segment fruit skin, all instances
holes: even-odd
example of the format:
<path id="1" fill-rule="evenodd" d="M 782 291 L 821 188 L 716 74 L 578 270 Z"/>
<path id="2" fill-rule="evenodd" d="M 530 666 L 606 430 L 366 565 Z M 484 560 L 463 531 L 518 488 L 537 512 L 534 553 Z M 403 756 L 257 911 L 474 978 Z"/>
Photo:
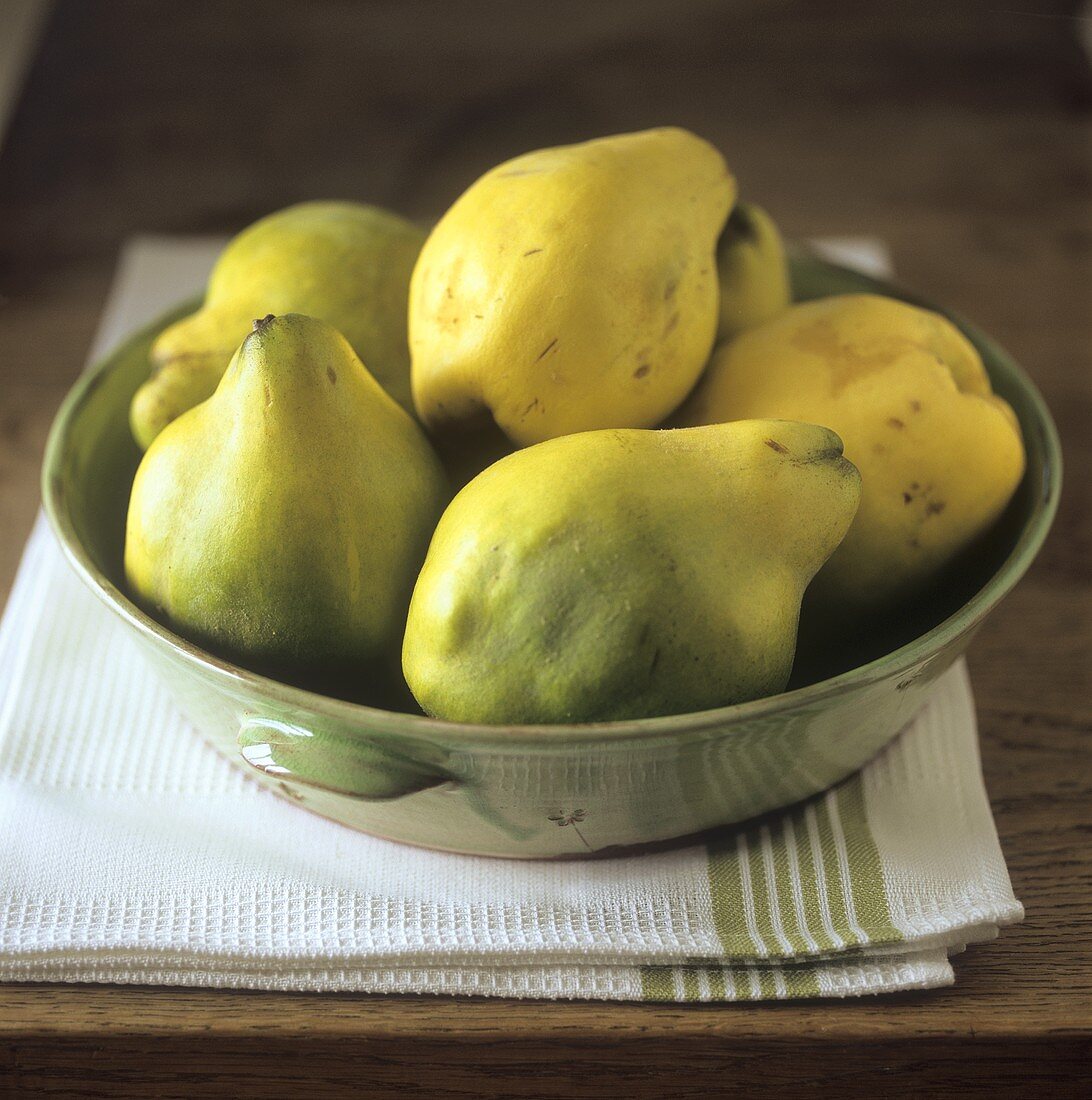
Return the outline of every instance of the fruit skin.
<path id="1" fill-rule="evenodd" d="M 947 564 L 994 523 L 1010 499 L 1023 475 L 1025 456 L 1018 422 L 1008 404 L 994 394 L 977 351 L 955 326 L 940 315 L 880 295 L 856 294 L 821 299 L 795 306 L 770 323 L 747 332 L 718 350 L 696 391 L 676 415 L 675 423 L 693 425 L 760 416 L 807 419 L 830 427 L 844 439 L 846 455 L 862 471 L 862 503 L 849 534 L 809 589 L 809 603 L 846 623 L 856 614 L 868 616 L 926 592 Z"/>
<path id="2" fill-rule="evenodd" d="M 458 493 L 439 523 L 412 597 L 403 649 L 403 672 L 418 702 L 429 714 L 458 721 L 496 723 L 591 722 L 702 710 L 782 691 L 791 669 L 801 596 L 808 582 L 846 532 L 858 504 L 859 478 L 834 432 L 813 425 L 765 420 L 672 431 L 609 429 L 558 438 L 502 458 Z"/>
<path id="3" fill-rule="evenodd" d="M 348 202 L 306 202 L 272 213 L 241 232 L 224 248 L 210 277 L 205 302 L 197 312 L 167 328 L 152 347 L 153 374 L 134 396 L 129 418 L 135 439 L 145 449 L 168 422 L 212 394 L 227 365 L 256 317 L 293 312 L 321 318 L 341 331 L 376 379 L 406 410 L 412 413 L 405 314 L 410 275 L 426 234 L 414 224 L 379 208 Z"/>
<path id="4" fill-rule="evenodd" d="M 239 348 L 214 395 L 170 424 L 146 452 L 135 477 L 127 519 L 124 571 L 139 602 L 195 643 L 261 672 L 323 690 L 355 693 L 382 677 L 381 666 L 397 659 L 410 591 L 447 496 L 440 465 L 418 425 L 381 389 L 340 334 L 322 321 L 294 314 L 261 320 Z"/>
<path id="5" fill-rule="evenodd" d="M 470 187 L 438 222 L 419 256 L 410 287 L 409 327 L 414 401 L 422 422 L 436 433 L 457 430 L 486 410 L 513 441 L 525 446 L 564 434 L 605 427 L 652 427 L 674 409 L 691 389 L 709 356 L 716 330 L 718 303 L 714 248 L 735 195 L 735 185 L 719 153 L 707 142 L 683 130 L 667 127 L 532 152 L 494 168 Z"/>
<path id="6" fill-rule="evenodd" d="M 788 267 L 783 241 L 775 223 L 763 209 L 755 205 L 741 202 L 735 206 L 720 238 L 717 249 L 717 265 L 720 288 L 720 312 L 716 340 L 719 344 L 772 319 L 786 310 L 791 303 L 791 291 Z"/>

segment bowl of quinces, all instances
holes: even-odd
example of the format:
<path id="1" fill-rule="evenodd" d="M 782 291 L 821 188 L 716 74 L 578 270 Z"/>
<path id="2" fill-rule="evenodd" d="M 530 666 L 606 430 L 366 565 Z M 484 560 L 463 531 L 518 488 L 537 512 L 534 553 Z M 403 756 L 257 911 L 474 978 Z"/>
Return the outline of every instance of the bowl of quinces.
<path id="1" fill-rule="evenodd" d="M 495 167 L 471 185 L 428 231 L 391 212 L 350 202 L 306 202 L 263 218 L 226 244 L 201 300 L 183 302 L 83 375 L 57 415 L 42 480 L 48 515 L 73 567 L 124 623 L 199 735 L 275 793 L 355 829 L 432 848 L 515 857 L 576 857 L 687 837 L 807 798 L 858 769 L 916 715 L 932 683 L 965 649 L 974 631 L 1030 564 L 1053 519 L 1061 467 L 1056 431 L 1037 391 L 1014 362 L 974 327 L 906 292 L 787 246 L 763 209 L 743 200 L 720 152 L 687 130 L 664 128 L 531 152 Z"/>

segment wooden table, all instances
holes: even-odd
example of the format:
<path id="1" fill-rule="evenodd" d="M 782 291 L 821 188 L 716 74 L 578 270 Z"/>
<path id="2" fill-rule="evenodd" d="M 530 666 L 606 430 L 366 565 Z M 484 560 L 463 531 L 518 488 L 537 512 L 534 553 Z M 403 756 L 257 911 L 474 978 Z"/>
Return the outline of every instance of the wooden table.
<path id="1" fill-rule="evenodd" d="M 119 245 L 133 231 L 230 232 L 265 212 L 304 197 L 360 197 L 430 217 L 487 165 L 530 147 L 662 122 L 680 122 L 708 136 L 725 151 L 748 196 L 764 202 L 792 236 L 872 233 L 889 241 L 903 280 L 976 320 L 1025 363 L 1056 412 L 1068 468 L 1057 528 L 1031 573 L 982 631 L 972 650 L 986 778 L 1025 923 L 958 959 L 953 989 L 857 1002 L 750 1006 L 659 1006 L 33 986 L 0 986 L 0 1083 L 14 1090 L 105 1095 L 333 1095 L 346 1085 L 395 1096 L 699 1096 L 736 1089 L 849 1094 L 1090 1094 L 1084 1081 L 1092 1034 L 1092 774 L 1089 682 L 1092 404 L 1089 361 L 1092 228 L 1089 217 L 1089 81 L 1069 5 L 966 3 L 939 17 L 910 1 L 839 16 L 827 4 L 707 2 L 525 5 L 360 5 L 64 3 L 55 12 L 0 159 L 0 584 L 6 592 L 38 503 L 37 475 L 49 420 L 83 362 Z"/>

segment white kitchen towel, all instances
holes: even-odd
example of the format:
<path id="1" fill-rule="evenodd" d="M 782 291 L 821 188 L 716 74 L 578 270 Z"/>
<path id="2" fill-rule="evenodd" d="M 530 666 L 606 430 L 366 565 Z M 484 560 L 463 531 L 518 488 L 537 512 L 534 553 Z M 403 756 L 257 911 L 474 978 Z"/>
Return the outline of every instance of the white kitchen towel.
<path id="1" fill-rule="evenodd" d="M 529 863 L 432 853 L 361 835 L 319 818 L 264 790 L 209 749 L 179 716 L 123 627 L 71 572 L 45 523 L 38 520 L 0 627 L 0 979 L 136 983 L 279 989 L 449 993 L 629 1000 L 746 1000 L 850 995 L 939 986 L 954 980 L 948 955 L 1020 918 L 983 787 L 970 685 L 962 662 L 942 678 L 916 722 L 858 775 L 806 804 L 708 844 L 611 860 Z M 140 238 L 128 247 L 96 347 L 96 354 L 202 284 L 219 242 Z M 839 242 L 838 256 L 880 272 L 885 253 L 873 242 Z"/>

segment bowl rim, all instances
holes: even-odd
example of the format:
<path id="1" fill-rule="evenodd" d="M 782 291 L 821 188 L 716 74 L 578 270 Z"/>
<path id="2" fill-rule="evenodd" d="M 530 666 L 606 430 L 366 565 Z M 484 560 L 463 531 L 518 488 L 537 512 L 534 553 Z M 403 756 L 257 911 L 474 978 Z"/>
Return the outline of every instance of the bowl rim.
<path id="1" fill-rule="evenodd" d="M 1042 452 L 1041 484 L 1036 487 L 1035 503 L 1010 553 L 980 589 L 950 616 L 902 646 L 833 677 L 770 696 L 714 709 L 638 719 L 574 724 L 493 725 L 458 722 L 378 708 L 314 692 L 267 677 L 210 654 L 151 617 L 95 565 L 76 533 L 60 476 L 73 423 L 91 395 L 127 348 L 150 338 L 169 321 L 198 307 L 201 298 L 190 298 L 133 333 L 80 375 L 60 406 L 49 432 L 43 464 L 41 488 L 45 513 L 71 566 L 98 597 L 151 645 L 169 650 L 229 684 L 237 692 L 257 693 L 281 706 L 293 706 L 364 729 L 393 731 L 417 739 L 482 743 L 544 742 L 543 747 L 602 740 L 644 740 L 742 723 L 807 706 L 890 678 L 927 660 L 978 626 L 1024 575 L 1046 538 L 1057 510 L 1061 487 L 1062 459 L 1058 432 L 1041 393 L 1015 360 L 976 326 L 889 280 L 878 279 L 810 255 L 804 261 L 828 276 L 835 276 L 853 291 L 879 293 L 924 306 L 949 318 L 975 343 L 1000 362 L 1027 399 L 1033 422 L 1021 428 L 1035 427 Z"/>

